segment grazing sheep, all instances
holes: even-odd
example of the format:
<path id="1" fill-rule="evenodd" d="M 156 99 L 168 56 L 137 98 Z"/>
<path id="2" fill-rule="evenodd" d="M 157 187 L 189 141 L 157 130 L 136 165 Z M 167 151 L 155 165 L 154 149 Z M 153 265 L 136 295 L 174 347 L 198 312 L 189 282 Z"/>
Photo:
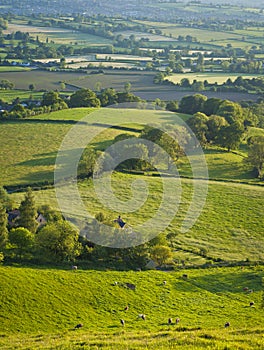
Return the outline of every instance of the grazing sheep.
<path id="1" fill-rule="evenodd" d="M 141 316 L 142 320 L 144 320 L 145 322 L 146 318 L 145 314 L 142 314 Z"/>
<path id="2" fill-rule="evenodd" d="M 253 301 L 251 302 L 250 303 L 251 308 L 253 305 L 254 307 L 254 302 Z"/>
<path id="3" fill-rule="evenodd" d="M 167 285 L 165 284 L 167 283 L 165 279 L 163 282 L 163 285 Z"/>
<path id="4" fill-rule="evenodd" d="M 244 287 L 243 290 L 244 292 L 245 290 L 245 292 L 249 290 L 249 288 L 248 287 Z"/>
<path id="5" fill-rule="evenodd" d="M 226 328 L 230 326 L 230 322 L 226 322 L 224 326 Z"/>
<path id="6" fill-rule="evenodd" d="M 124 309 L 124 311 L 128 311 L 129 307 L 128 304 Z"/>
<path id="7" fill-rule="evenodd" d="M 84 324 L 80 323 L 76 325 L 75 328 L 76 329 L 82 328 L 84 326 L 82 325 Z"/>
<path id="8" fill-rule="evenodd" d="M 136 289 L 136 285 L 135 285 L 131 283 L 125 283 L 126 287 L 132 290 L 135 290 Z"/>
<path id="9" fill-rule="evenodd" d="M 169 318 L 168 320 L 168 324 L 171 325 L 173 323 L 172 318 Z"/>
<path id="10" fill-rule="evenodd" d="M 113 285 L 118 285 L 118 282 L 116 280 Z"/>
<path id="11" fill-rule="evenodd" d="M 122 319 L 120 319 L 121 325 L 124 326 L 125 326 L 125 321 Z"/>
<path id="12" fill-rule="evenodd" d="M 75 265 L 74 264 L 71 268 L 72 270 L 77 271 L 78 267 Z"/>
<path id="13" fill-rule="evenodd" d="M 176 318 L 176 323 L 177 325 L 180 321 L 180 318 Z"/>
<path id="14" fill-rule="evenodd" d="M 248 290 L 248 293 L 253 293 L 253 290 Z"/>

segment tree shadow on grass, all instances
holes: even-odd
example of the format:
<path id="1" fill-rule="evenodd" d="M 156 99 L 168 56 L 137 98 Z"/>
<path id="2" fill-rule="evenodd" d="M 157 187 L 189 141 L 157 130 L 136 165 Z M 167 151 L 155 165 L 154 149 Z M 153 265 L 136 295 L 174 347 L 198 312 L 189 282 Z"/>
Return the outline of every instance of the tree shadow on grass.
<path id="1" fill-rule="evenodd" d="M 248 293 L 243 289 L 248 287 L 248 290 L 257 291 L 262 291 L 262 277 L 260 273 L 258 274 L 254 272 L 242 272 L 226 273 L 218 273 L 205 275 L 196 277 L 188 276 L 188 279 L 184 279 L 180 278 L 175 284 L 175 289 L 176 289 L 182 292 L 195 292 L 202 289 L 207 291 L 211 293 L 239 293 L 243 292 Z"/>

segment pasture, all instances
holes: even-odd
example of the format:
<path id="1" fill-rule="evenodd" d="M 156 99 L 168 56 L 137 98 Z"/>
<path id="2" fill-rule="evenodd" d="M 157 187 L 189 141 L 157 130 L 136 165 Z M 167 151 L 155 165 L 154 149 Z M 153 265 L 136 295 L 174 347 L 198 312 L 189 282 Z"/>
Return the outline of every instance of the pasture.
<path id="1" fill-rule="evenodd" d="M 170 81 L 176 84 L 180 83 L 182 79 L 186 78 L 189 79 L 189 80 L 191 84 L 194 80 L 199 81 L 203 81 L 207 80 L 209 82 L 208 83 L 212 84 L 216 83 L 220 85 L 224 83 L 229 79 L 233 80 L 234 82 L 237 77 L 241 77 L 244 79 L 251 79 L 259 77 L 261 77 L 261 75 L 252 74 L 234 73 L 202 73 L 198 72 L 200 73 L 190 73 L 174 74 L 168 77 L 166 77 L 166 80 Z"/>
<path id="2" fill-rule="evenodd" d="M 77 272 L 71 271 L 69 266 L 63 269 L 4 267 L 0 267 L 1 297 L 1 317 L 0 346 L 2 350 L 21 349 L 106 349 L 149 349 L 153 350 L 164 349 L 227 349 L 258 350 L 263 349 L 263 320 L 262 287 L 263 269 L 259 267 L 245 268 L 229 268 L 167 272 L 150 271 L 130 272 L 87 270 L 80 265 Z M 136 284 L 136 291 L 130 290 L 123 285 L 127 282 Z M 245 286 L 255 291 L 250 295 L 244 291 Z M 147 316 L 145 321 L 137 316 L 143 313 Z M 173 318 L 173 325 L 168 325 L 168 317 Z M 182 278 L 183 272 L 188 274 L 188 280 Z M 84 325 L 79 329 L 73 328 L 80 323 Z M 120 323 L 120 318 L 125 320 L 124 328 Z M 230 327 L 224 328 L 226 321 L 230 322 Z M 254 299 L 254 306 L 250 308 L 249 303 Z M 126 305 L 130 306 L 128 311 L 123 311 Z M 175 323 L 176 317 L 180 319 L 179 325 Z M 163 285 L 164 278 L 168 283 Z"/>
<path id="3" fill-rule="evenodd" d="M 76 45 L 74 44 L 81 45 L 89 45 L 93 46 L 94 45 L 98 46 L 108 44 L 112 41 L 105 38 L 90 34 L 86 33 L 82 33 L 78 31 L 61 28 L 47 27 L 40 27 L 23 24 L 9 23 L 8 29 L 3 31 L 5 34 L 14 32 L 18 31 L 27 32 L 35 39 L 38 37 L 41 42 L 46 42 L 47 37 L 49 41 L 53 41 L 56 44 L 63 44 L 68 45 L 66 44 Z"/>
<path id="4" fill-rule="evenodd" d="M 187 211 L 191 202 L 194 185 L 192 180 L 181 178 L 177 193 L 172 190 L 166 202 L 167 210 L 174 210 L 174 217 L 164 232 L 172 236 L 173 254 L 176 266 L 182 266 L 183 260 L 186 266 L 201 265 L 206 262 L 213 264 L 218 259 L 228 262 L 251 261 L 264 261 L 264 241 L 262 230 L 264 223 L 263 198 L 264 187 L 229 182 L 209 181 L 205 204 L 200 216 L 191 229 L 184 234 L 180 229 L 187 215 Z M 149 176 L 144 176 L 114 173 L 111 179 L 113 194 L 126 205 L 126 202 L 132 199 L 138 203 L 139 208 L 132 212 L 123 214 L 124 220 L 135 228 L 155 216 L 161 203 L 163 192 L 163 184 L 160 178 Z M 78 187 L 81 198 L 88 212 L 94 216 L 101 212 L 114 219 L 119 213 L 112 199 L 102 202 L 96 193 L 92 179 L 79 182 Z M 54 189 L 35 191 L 35 197 L 37 206 L 48 204 L 55 209 L 58 209 L 58 203 Z M 145 203 L 140 193 L 132 194 L 131 187 L 135 180 L 144 181 L 148 189 L 148 194 Z M 71 208 L 66 211 L 73 219 L 79 216 L 79 204 L 71 197 Z M 23 193 L 13 193 L 12 197 L 17 204 L 21 201 L 24 195 Z M 70 193 L 72 188 L 70 183 L 65 187 L 65 193 Z M 175 198 L 179 201 L 179 207 L 172 209 Z M 166 186 L 171 186 L 170 179 L 165 179 Z M 202 248 L 207 252 L 201 257 Z"/>
<path id="5" fill-rule="evenodd" d="M 0 182 L 4 185 L 23 185 L 31 183 L 51 182 L 53 178 L 53 169 L 58 149 L 64 137 L 77 120 L 96 110 L 84 108 L 78 109 L 70 109 L 37 116 L 26 120 L 2 122 L 0 130 L 0 143 L 2 151 L 0 157 L 1 170 L 0 175 Z M 216 148 L 206 151 L 205 154 L 208 164 L 209 170 L 209 176 L 213 179 L 256 182 L 252 177 L 250 168 L 243 163 L 243 157 L 239 155 L 221 150 Z M 101 119 L 111 121 L 113 117 L 117 118 L 121 125 L 126 124 L 133 125 L 134 116 L 142 118 L 145 122 L 154 123 L 176 123 L 175 114 L 170 112 L 150 110 L 138 110 L 112 109 L 106 108 L 97 112 Z M 94 143 L 102 150 L 102 145 L 107 145 L 117 135 L 124 132 L 123 130 L 111 129 L 107 129 L 107 135 L 103 133 Z M 192 177 L 189 164 L 183 157 L 178 163 L 180 174 L 183 176 Z M 178 115 L 182 118 L 186 118 L 188 116 L 182 115 Z M 30 144 L 27 140 L 31 140 Z"/>
<path id="6" fill-rule="evenodd" d="M 112 87 L 118 91 L 123 91 L 124 87 L 127 82 L 131 82 L 131 92 L 145 100 L 150 101 L 154 101 L 157 97 L 164 101 L 175 100 L 179 100 L 187 94 L 192 94 L 196 92 L 177 91 L 173 85 L 166 85 L 154 84 L 153 80 L 156 72 L 146 71 L 121 69 L 111 70 L 106 70 L 102 73 L 92 74 L 96 69 L 87 69 L 86 72 L 49 71 L 39 70 L 19 72 L 1 72 L 1 78 L 8 80 L 15 84 L 16 89 L 27 90 L 30 83 L 36 85 L 36 91 L 43 90 L 61 90 L 61 82 L 65 83 L 66 87 L 63 91 L 68 92 L 75 91 L 80 88 L 88 88 L 94 90 L 98 82 L 101 83 L 101 88 L 103 89 Z M 233 101 L 250 100 L 256 100 L 259 96 L 247 93 L 221 92 L 203 91 L 203 94 L 209 97 L 217 97 L 223 99 L 228 99 Z M 5 94 L 4 90 L 0 92 L 0 96 Z"/>

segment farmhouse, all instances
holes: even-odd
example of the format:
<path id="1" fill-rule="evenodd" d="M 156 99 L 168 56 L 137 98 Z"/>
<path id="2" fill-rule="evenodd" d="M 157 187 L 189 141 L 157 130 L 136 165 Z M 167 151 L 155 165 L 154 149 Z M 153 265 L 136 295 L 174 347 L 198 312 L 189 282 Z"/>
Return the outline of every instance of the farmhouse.
<path id="1" fill-rule="evenodd" d="M 15 209 L 13 210 L 8 212 L 8 223 L 9 227 L 16 227 L 17 225 L 17 223 L 20 217 L 20 213 L 19 209 Z M 40 213 L 38 213 L 36 218 L 37 224 L 38 222 L 38 227 L 40 227 L 46 224 L 47 222 L 46 218 Z"/>

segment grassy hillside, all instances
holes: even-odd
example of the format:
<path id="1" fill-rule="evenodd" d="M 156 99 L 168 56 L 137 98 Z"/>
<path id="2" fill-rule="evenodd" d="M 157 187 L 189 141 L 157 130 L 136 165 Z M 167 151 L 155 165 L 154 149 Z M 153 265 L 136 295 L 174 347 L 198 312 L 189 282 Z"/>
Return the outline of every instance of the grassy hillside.
<path id="1" fill-rule="evenodd" d="M 261 279 L 264 275 L 263 268 L 230 268 L 199 270 L 187 270 L 188 279 L 181 278 L 184 271 L 170 273 L 166 272 L 148 272 L 86 271 L 80 266 L 78 271 L 5 267 L 0 267 L 1 297 L 1 318 L 0 349 L 101 349 L 175 349 L 180 345 L 185 349 L 199 349 L 203 346 L 212 349 L 234 349 L 263 349 L 263 312 Z M 136 291 L 130 290 L 123 285 L 128 282 L 136 284 Z M 83 323 L 82 329 L 74 331 L 74 326 L 79 323 Z M 168 326 L 167 321 L 169 317 L 173 317 L 174 325 Z M 143 313 L 147 316 L 145 322 L 137 316 Z M 120 318 L 125 319 L 125 328 L 120 325 Z M 229 329 L 224 329 L 224 324 L 228 321 L 231 325 Z M 244 291 L 245 286 L 255 292 L 249 293 Z M 176 326 L 175 321 L 178 316 L 181 322 Z M 124 311 L 125 305 L 129 305 L 129 311 Z M 254 300 L 254 306 L 248 306 Z M 163 279 L 167 281 L 166 285 L 163 284 Z"/>
<path id="2" fill-rule="evenodd" d="M 210 257 L 223 259 L 229 261 L 244 261 L 248 259 L 253 261 L 264 260 L 264 239 L 263 235 L 264 219 L 263 196 L 264 188 L 257 186 L 219 182 L 210 182 L 206 202 L 201 215 L 191 230 L 186 233 L 181 233 L 180 228 L 185 217 L 191 200 L 193 186 L 191 180 L 181 179 L 182 194 L 179 198 L 180 202 L 179 210 L 175 212 L 175 217 L 165 232 L 175 234 L 175 260 L 184 260 L 186 264 L 202 264 L 206 260 L 199 255 L 201 249 L 206 249 L 207 261 Z M 159 178 L 148 176 L 141 177 L 117 173 L 112 178 L 112 188 L 118 199 L 126 201 L 132 198 L 131 183 L 139 178 L 147 183 L 149 192 L 147 201 L 143 204 L 141 198 L 136 199 L 143 205 L 137 210 L 124 215 L 124 220 L 134 227 L 157 214 L 155 213 L 160 204 L 162 193 L 162 184 Z M 109 209 L 108 205 L 111 205 L 111 200 L 103 204 L 98 199 L 91 181 L 87 180 L 80 183 L 79 188 L 82 199 L 86 206 L 88 211 L 94 215 L 102 211 L 114 219 L 119 213 Z M 38 205 L 49 204 L 56 209 L 58 205 L 54 190 L 36 191 L 35 196 Z M 23 192 L 11 195 L 18 204 L 23 197 Z M 77 215 L 79 209 L 78 204 L 72 201 L 71 211 Z M 178 194 L 171 192 L 171 203 Z"/>
<path id="3" fill-rule="evenodd" d="M 33 184 L 53 181 L 53 170 L 58 150 L 64 137 L 74 124 L 77 121 L 93 112 L 93 109 L 85 108 L 79 108 L 60 111 L 38 116 L 29 120 L 24 120 L 5 122 L 1 123 L 0 134 L 0 145 L 1 149 L 0 162 L 0 184 L 5 185 Z M 252 176 L 250 166 L 245 164 L 241 155 L 226 152 L 218 148 L 206 150 L 205 152 L 210 178 L 217 179 L 257 182 Z M 102 123 L 111 123 L 113 117 L 122 124 L 126 123 L 126 126 L 137 128 L 134 122 L 134 117 L 140 117 L 143 121 L 151 123 L 171 124 L 175 123 L 175 118 L 176 114 L 163 111 L 147 110 L 107 109 L 102 109 L 97 112 Z M 102 130 L 102 133 L 93 142 L 94 146 L 101 149 L 109 145 L 116 135 L 127 131 L 114 129 Z M 182 159 L 178 162 L 177 166 L 182 176 L 192 176 L 189 165 L 186 159 Z M 250 135 L 263 132 L 262 130 L 254 128 Z M 182 119 L 186 120 L 187 115 L 178 114 Z"/>

